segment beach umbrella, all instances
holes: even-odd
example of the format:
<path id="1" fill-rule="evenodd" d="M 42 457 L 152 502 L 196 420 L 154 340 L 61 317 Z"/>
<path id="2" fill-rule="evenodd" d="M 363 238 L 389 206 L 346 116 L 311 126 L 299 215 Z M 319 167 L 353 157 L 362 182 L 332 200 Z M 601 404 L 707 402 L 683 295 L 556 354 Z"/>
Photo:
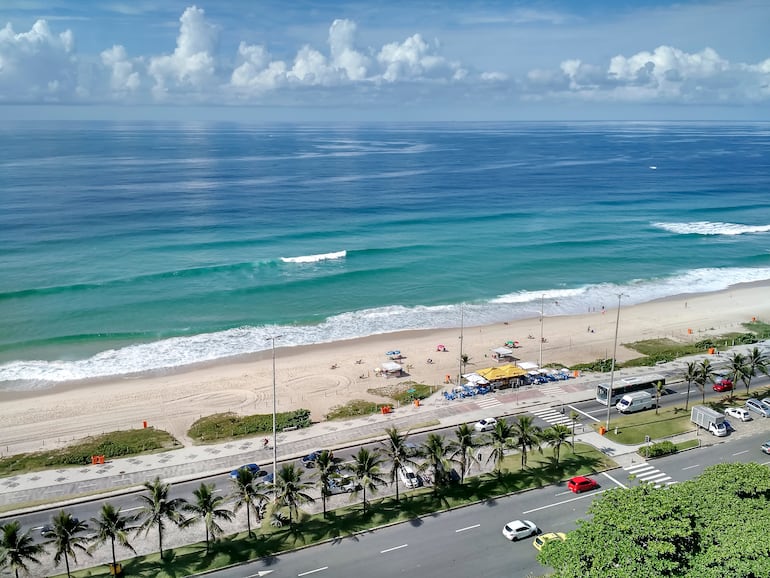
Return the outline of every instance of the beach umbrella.
<path id="1" fill-rule="evenodd" d="M 386 352 L 386 355 L 390 356 L 394 355 L 398 355 L 401 353 L 400 350 L 393 350 Z"/>

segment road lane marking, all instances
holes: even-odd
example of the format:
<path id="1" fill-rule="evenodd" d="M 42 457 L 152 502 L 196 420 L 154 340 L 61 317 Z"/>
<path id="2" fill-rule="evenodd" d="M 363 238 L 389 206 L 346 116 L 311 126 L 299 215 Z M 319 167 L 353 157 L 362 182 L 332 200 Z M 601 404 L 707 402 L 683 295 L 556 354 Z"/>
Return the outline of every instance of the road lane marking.
<path id="1" fill-rule="evenodd" d="M 628 487 L 611 476 L 605 472 L 602 473 L 602 474 L 616 484 L 621 487 L 625 489 L 628 489 Z"/>
<path id="2" fill-rule="evenodd" d="M 584 412 L 577 408 L 571 405 L 567 406 L 573 410 L 577 413 L 581 414 L 597 422 L 601 421 L 588 413 Z"/>
<path id="3" fill-rule="evenodd" d="M 245 578 L 259 578 L 267 575 L 273 572 L 273 570 L 261 570 L 254 574 L 250 575 Z"/>
<path id="4" fill-rule="evenodd" d="M 689 466 L 681 469 L 684 471 L 695 468 L 700 467 L 700 464 L 696 464 L 696 465 Z"/>
<path id="5" fill-rule="evenodd" d="M 126 513 L 124 512 L 129 512 L 143 509 L 143 507 L 132 507 L 134 508 L 122 509 L 121 508 L 121 512 Z"/>
<path id="6" fill-rule="evenodd" d="M 304 576 L 318 572 L 328 569 L 328 566 L 324 566 L 326 567 L 322 567 L 312 570 L 301 573 L 300 573 L 296 576 L 300 577 Z"/>
<path id="7" fill-rule="evenodd" d="M 746 450 L 732 454 L 733 457 L 748 453 L 749 451 L 750 450 Z"/>
<path id="8" fill-rule="evenodd" d="M 571 499 L 565 500 L 536 508 L 522 512 L 523 515 L 525 515 L 557 506 L 569 503 L 575 501 L 600 494 L 607 490 L 600 490 L 593 493 L 585 493 Z"/>
<path id="9" fill-rule="evenodd" d="M 462 532 L 468 530 L 480 527 L 480 524 L 476 524 L 474 525 L 462 528 L 455 530 L 456 533 Z"/>
<path id="10" fill-rule="evenodd" d="M 398 550 L 404 548 L 408 546 L 408 544 L 402 544 L 402 545 L 383 550 L 379 553 L 383 554 L 386 553 L 396 550 Z"/>
<path id="11" fill-rule="evenodd" d="M 559 496 L 571 494 L 572 492 L 569 490 L 568 490 L 556 494 L 555 496 Z"/>

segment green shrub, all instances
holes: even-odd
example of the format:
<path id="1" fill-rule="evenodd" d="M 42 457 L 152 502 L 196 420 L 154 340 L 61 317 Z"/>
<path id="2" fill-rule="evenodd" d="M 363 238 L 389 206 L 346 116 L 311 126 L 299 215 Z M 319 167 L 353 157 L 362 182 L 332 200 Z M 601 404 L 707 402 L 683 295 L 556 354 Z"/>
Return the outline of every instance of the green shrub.
<path id="1" fill-rule="evenodd" d="M 222 413 L 203 417 L 194 422 L 188 431 L 188 435 L 196 441 L 209 443 L 229 439 L 244 437 L 267 433 L 272 433 L 273 421 L 272 414 L 259 414 L 244 416 L 240 416 L 234 413 Z M 287 429 L 296 429 L 308 427 L 311 423 L 309 409 L 299 409 L 289 412 L 276 413 L 276 431 L 283 431 Z"/>
<path id="2" fill-rule="evenodd" d="M 639 453 L 647 458 L 653 458 L 662 456 L 672 454 L 677 452 L 677 447 L 672 441 L 664 441 L 640 448 Z"/>
<path id="3" fill-rule="evenodd" d="M 344 419 L 369 415 L 379 412 L 383 406 L 389 404 L 378 403 L 359 399 L 353 400 L 342 405 L 334 406 L 326 416 L 326 420 Z"/>

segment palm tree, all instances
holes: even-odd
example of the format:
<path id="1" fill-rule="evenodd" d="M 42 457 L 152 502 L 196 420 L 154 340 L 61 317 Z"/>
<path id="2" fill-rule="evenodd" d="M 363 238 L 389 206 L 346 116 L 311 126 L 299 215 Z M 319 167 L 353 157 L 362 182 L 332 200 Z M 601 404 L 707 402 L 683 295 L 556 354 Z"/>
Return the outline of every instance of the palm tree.
<path id="1" fill-rule="evenodd" d="M 354 457 L 354 461 L 350 470 L 363 491 L 363 511 L 365 514 L 367 505 L 366 494 L 367 490 L 376 493 L 378 487 L 386 483 L 385 479 L 380 475 L 380 466 L 382 462 L 382 458 L 377 451 L 371 451 L 362 447 Z"/>
<path id="2" fill-rule="evenodd" d="M 746 357 L 746 366 L 747 370 L 743 380 L 746 387 L 746 392 L 748 397 L 750 390 L 750 385 L 752 378 L 762 373 L 766 375 L 770 375 L 770 359 L 755 346 Z"/>
<path id="3" fill-rule="evenodd" d="M 232 521 L 234 514 L 228 509 L 222 507 L 225 501 L 225 496 L 215 494 L 215 484 L 202 483 L 199 487 L 193 491 L 194 501 L 184 504 L 183 510 L 192 514 L 183 524 L 184 528 L 199 520 L 204 521 L 206 545 L 206 553 L 209 554 L 210 544 L 210 538 L 215 540 L 224 531 L 218 523 L 219 520 Z"/>
<path id="4" fill-rule="evenodd" d="M 438 434 L 432 433 L 427 436 L 425 441 L 422 445 L 423 452 L 426 459 L 424 466 L 430 469 L 433 477 L 434 493 L 437 493 L 440 486 L 444 484 L 446 477 L 446 473 L 449 468 L 447 456 L 450 450 L 449 444 L 447 444 L 445 438 Z"/>
<path id="5" fill-rule="evenodd" d="M 702 403 L 705 404 L 706 386 L 713 378 L 714 374 L 714 370 L 709 359 L 703 359 L 698 365 L 695 383 L 701 391 L 702 395 Z"/>
<path id="6" fill-rule="evenodd" d="M 687 363 L 687 369 L 683 377 L 687 384 L 687 389 L 685 411 L 688 411 L 690 393 L 691 389 L 691 385 L 698 380 L 698 366 L 696 362 L 692 361 Z"/>
<path id="7" fill-rule="evenodd" d="M 656 415 L 660 414 L 659 413 L 659 403 L 660 397 L 665 390 L 665 386 L 664 381 L 660 380 L 655 384 L 656 404 Z"/>
<path id="8" fill-rule="evenodd" d="M 486 462 L 494 461 L 494 472 L 500 475 L 502 463 L 505 457 L 505 451 L 511 443 L 511 438 L 513 433 L 511 425 L 506 420 L 497 420 L 494 428 L 490 433 L 490 439 L 492 450 Z"/>
<path id="9" fill-rule="evenodd" d="M 463 353 L 461 356 L 461 363 L 463 370 L 464 372 L 466 368 L 466 366 L 470 363 L 471 357 L 467 354 Z"/>
<path id="10" fill-rule="evenodd" d="M 0 550 L 3 554 L 3 558 L 0 561 L 0 569 L 6 565 L 14 571 L 16 578 L 19 578 L 19 570 L 29 575 L 29 570 L 27 566 L 28 562 L 40 563 L 36 556 L 42 553 L 44 549 L 42 545 L 34 543 L 29 531 L 21 533 L 21 524 L 17 521 L 13 521 L 0 526 Z"/>
<path id="11" fill-rule="evenodd" d="M 733 389 L 730 390 L 729 397 L 732 400 L 734 389 L 738 384 L 739 381 L 746 383 L 747 375 L 750 370 L 747 357 L 739 352 L 736 352 L 728 357 L 729 365 L 729 376 L 733 384 Z M 748 378 L 749 383 L 752 378 Z"/>
<path id="12" fill-rule="evenodd" d="M 53 544 L 56 550 L 54 557 L 54 563 L 57 567 L 61 561 L 62 557 L 64 558 L 67 576 L 71 576 L 69 561 L 70 557 L 77 564 L 76 550 L 84 551 L 89 556 L 91 555 L 84 544 L 87 542 L 87 538 L 82 534 L 87 530 L 87 524 L 74 517 L 68 512 L 62 510 L 52 518 L 52 528 L 44 533 L 44 537 L 47 539 L 46 544 Z"/>
<path id="13" fill-rule="evenodd" d="M 402 467 L 414 463 L 409 458 L 409 453 L 407 443 L 409 433 L 400 434 L 396 427 L 392 427 L 385 430 L 387 435 L 386 439 L 381 442 L 383 446 L 382 451 L 384 456 L 391 464 L 391 468 L 388 473 L 388 477 L 391 484 L 395 483 L 395 496 L 396 502 L 399 502 L 399 476 L 398 474 Z"/>
<path id="14" fill-rule="evenodd" d="M 534 447 L 538 447 L 541 432 L 541 428 L 533 424 L 534 417 L 526 415 L 517 416 L 512 425 L 512 436 L 514 439 L 514 443 L 519 449 L 521 453 L 521 465 L 523 469 L 527 464 L 527 452 Z"/>
<path id="15" fill-rule="evenodd" d="M 541 439 L 548 445 L 554 448 L 554 456 L 558 465 L 560 457 L 560 449 L 562 445 L 566 443 L 574 449 L 574 443 L 569 441 L 570 429 L 566 426 L 562 424 L 556 424 L 544 430 L 541 434 Z"/>
<path id="16" fill-rule="evenodd" d="M 275 477 L 273 488 L 274 497 L 276 505 L 288 507 L 289 514 L 289 520 L 290 526 L 293 526 L 294 520 L 299 515 L 299 505 L 312 502 L 316 501 L 305 492 L 313 485 L 302 480 L 302 476 L 303 472 L 295 464 L 283 464 Z"/>
<path id="17" fill-rule="evenodd" d="M 339 471 L 339 465 L 337 460 L 333 457 L 333 453 L 327 450 L 322 450 L 315 461 L 315 468 L 318 478 L 318 485 L 320 486 L 323 508 L 323 517 L 327 518 L 327 498 L 330 493 L 330 483 L 332 479 Z"/>
<path id="18" fill-rule="evenodd" d="M 471 466 L 479 461 L 473 455 L 475 448 L 479 447 L 479 443 L 475 438 L 475 432 L 472 426 L 466 423 L 462 423 L 454 431 L 456 439 L 450 442 L 450 455 L 449 459 L 459 464 L 460 468 L 460 478 L 461 484 L 464 483 L 464 479 Z"/>
<path id="19" fill-rule="evenodd" d="M 91 518 L 96 534 L 94 543 L 88 550 L 92 551 L 110 539 L 113 569 L 117 566 L 115 547 L 116 540 L 121 545 L 129 550 L 133 553 L 137 553 L 130 543 L 128 539 L 129 524 L 133 521 L 133 517 L 123 515 L 119 507 L 116 509 L 111 503 L 105 503 L 101 509 L 99 517 Z"/>
<path id="20" fill-rule="evenodd" d="M 254 474 L 250 469 L 244 467 L 239 469 L 235 477 L 231 478 L 233 485 L 233 490 L 230 496 L 234 501 L 233 512 L 237 513 L 242 507 L 246 506 L 247 529 L 249 537 L 252 533 L 250 518 L 251 511 L 253 510 L 257 516 L 258 520 L 261 520 L 261 506 L 267 499 L 266 495 L 258 491 L 256 483 L 257 479 Z"/>
<path id="21" fill-rule="evenodd" d="M 181 511 L 187 502 L 182 498 L 169 499 L 170 484 L 162 482 L 157 476 L 153 482 L 146 482 L 142 485 L 148 491 L 148 495 L 140 495 L 139 499 L 143 504 L 139 516 L 142 520 L 137 529 L 137 533 L 144 531 L 146 536 L 153 527 L 158 527 L 159 550 L 161 559 L 163 559 L 163 532 L 165 528 L 164 520 L 167 520 L 179 526 L 183 524 L 184 520 Z"/>

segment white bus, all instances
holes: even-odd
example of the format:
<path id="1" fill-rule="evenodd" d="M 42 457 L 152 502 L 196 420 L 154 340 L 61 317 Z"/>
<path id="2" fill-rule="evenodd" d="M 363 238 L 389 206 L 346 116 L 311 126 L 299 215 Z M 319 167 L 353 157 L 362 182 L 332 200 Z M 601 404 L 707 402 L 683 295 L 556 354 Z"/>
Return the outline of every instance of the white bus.
<path id="1" fill-rule="evenodd" d="M 626 394 L 638 391 L 651 390 L 650 393 L 654 394 L 655 387 L 658 382 L 666 383 L 665 377 L 661 375 L 647 375 L 645 376 L 631 377 L 615 380 L 612 389 L 612 398 L 609 403 L 614 406 Z M 596 400 L 603 405 L 608 405 L 609 384 L 598 384 L 596 390 Z"/>

